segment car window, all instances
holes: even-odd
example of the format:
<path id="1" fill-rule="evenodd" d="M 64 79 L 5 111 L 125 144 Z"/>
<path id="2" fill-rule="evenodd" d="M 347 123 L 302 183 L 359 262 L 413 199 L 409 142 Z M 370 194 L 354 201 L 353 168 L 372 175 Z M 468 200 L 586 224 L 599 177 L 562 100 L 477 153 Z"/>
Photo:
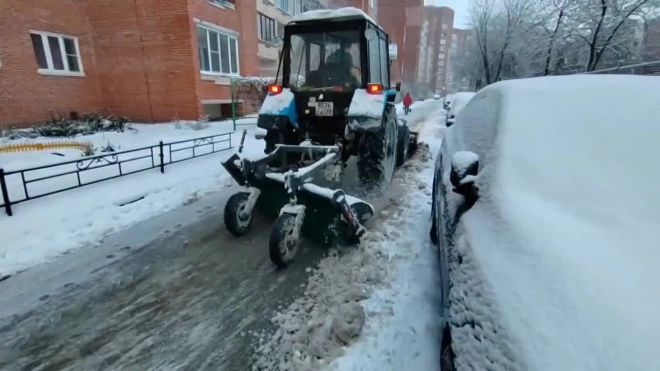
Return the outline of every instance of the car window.
<path id="1" fill-rule="evenodd" d="M 467 103 L 456 120 L 454 134 L 455 145 L 457 150 L 467 150 L 476 153 L 484 162 L 493 147 L 497 132 L 499 121 L 501 104 L 501 100 L 498 92 L 493 90 L 489 90 L 480 92 Z"/>

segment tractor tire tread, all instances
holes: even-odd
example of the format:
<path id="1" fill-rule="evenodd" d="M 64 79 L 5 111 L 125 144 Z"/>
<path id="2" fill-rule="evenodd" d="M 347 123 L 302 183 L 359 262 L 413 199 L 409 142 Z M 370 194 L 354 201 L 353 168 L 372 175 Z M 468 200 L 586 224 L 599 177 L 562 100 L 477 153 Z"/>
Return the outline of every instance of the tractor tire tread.
<path id="1" fill-rule="evenodd" d="M 287 234 L 294 228 L 296 216 L 291 214 L 284 213 L 277 218 L 272 228 L 269 240 L 269 250 L 270 260 L 280 269 L 286 268 L 294 258 L 287 259 L 283 255 L 280 247 L 286 238 Z"/>
<path id="2" fill-rule="evenodd" d="M 251 227 L 252 218 L 250 215 L 250 219 L 247 225 L 243 225 L 240 221 L 239 214 L 240 208 L 246 204 L 250 194 L 246 192 L 239 192 L 230 197 L 225 205 L 224 212 L 224 222 L 227 229 L 233 236 L 239 237 L 244 235 L 249 232 Z"/>

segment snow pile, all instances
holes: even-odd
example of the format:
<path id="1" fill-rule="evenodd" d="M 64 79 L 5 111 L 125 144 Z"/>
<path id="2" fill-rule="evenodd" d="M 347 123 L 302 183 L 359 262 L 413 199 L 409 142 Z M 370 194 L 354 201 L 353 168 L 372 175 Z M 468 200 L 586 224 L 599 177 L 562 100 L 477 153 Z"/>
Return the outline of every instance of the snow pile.
<path id="1" fill-rule="evenodd" d="M 621 76 L 570 76 L 503 82 L 486 87 L 477 97 L 493 91 L 502 97 L 502 122 L 494 151 L 484 147 L 484 167 L 479 176 L 481 200 L 463 216 L 465 239 L 456 246 L 468 267 L 462 283 L 451 290 L 473 287 L 451 295 L 465 295 L 472 312 L 482 319 L 473 330 L 463 325 L 454 341 L 457 346 L 457 363 L 465 364 L 481 352 L 499 350 L 501 363 L 516 356 L 520 370 L 652 370 L 658 367 L 656 339 L 660 331 L 660 278 L 657 227 L 660 223 L 660 174 L 656 171 L 660 136 L 656 98 L 660 91 L 657 77 Z M 446 132 L 465 130 L 460 136 L 481 145 L 478 140 L 489 128 L 463 121 Z M 452 309 L 456 327 L 471 320 L 458 309 Z M 492 336 L 503 337 L 498 326 L 506 329 L 507 335 L 496 347 L 491 342 Z M 478 360 L 489 363 L 494 359 L 487 353 Z M 479 271 L 483 279 L 471 278 Z M 482 342 L 466 341 L 477 336 Z"/>
<path id="2" fill-rule="evenodd" d="M 233 149 L 218 153 L 167 166 L 164 175 L 157 168 L 23 203 L 14 206 L 14 216 L 10 217 L 0 212 L 0 275 L 13 274 L 53 259 L 78 248 L 97 245 L 108 235 L 118 232 L 135 224 L 193 202 L 208 194 L 224 190 L 233 183 L 220 163 L 234 153 Z M 140 140 L 152 143 L 159 138 L 172 138 L 177 134 L 185 140 L 191 134 L 186 130 L 176 130 L 169 124 L 152 125 L 140 131 L 140 135 L 112 133 L 112 141 L 124 147 L 136 146 L 141 147 L 148 143 L 140 144 Z M 11 168 L 42 163 L 48 159 L 49 153 L 14 153 L 0 155 L 0 161 L 11 160 L 7 167 Z M 247 135 L 243 155 L 255 157 L 263 153 L 263 141 L 257 142 L 252 135 Z M 56 178 L 39 186 L 39 193 L 61 188 L 61 179 Z M 7 176 L 10 196 L 21 192 L 22 186 L 14 180 L 15 176 Z M 233 133 L 232 142 L 235 147 L 240 141 L 242 132 Z M 183 158 L 193 155 L 191 150 L 176 152 Z M 204 153 L 204 148 L 198 147 L 197 155 Z M 207 131 L 212 133 L 215 129 L 212 124 Z M 199 132 L 193 132 L 192 137 L 200 137 Z M 145 137 L 148 132 L 154 136 Z M 191 146 L 188 142 L 181 146 Z M 100 141 L 101 137 L 92 136 Z"/>
<path id="3" fill-rule="evenodd" d="M 354 116 L 359 117 L 363 116 L 378 119 L 382 118 L 385 105 L 386 96 L 384 93 L 380 94 L 371 94 L 366 91 L 366 89 L 356 89 L 350 105 L 347 116 Z"/>
<path id="4" fill-rule="evenodd" d="M 359 371 L 440 370 L 440 343 L 443 321 L 442 297 L 438 253 L 429 240 L 430 220 L 430 197 L 433 174 L 433 162 L 412 162 L 413 171 L 409 173 L 408 189 L 412 192 L 408 206 L 402 213 L 401 236 L 382 248 L 394 259 L 385 283 L 374 291 L 363 303 L 368 319 L 361 338 L 348 350 L 346 355 L 333 362 L 334 369 L 345 371 Z M 420 134 L 424 140 L 430 142 L 431 153 L 436 153 L 441 142 L 442 129 L 435 118 L 426 122 Z"/>
<path id="5" fill-rule="evenodd" d="M 479 161 L 479 156 L 473 152 L 467 151 L 460 151 L 453 154 L 451 159 L 452 167 L 460 175 L 464 174 L 471 166 Z"/>
<path id="6" fill-rule="evenodd" d="M 294 95 L 290 88 L 283 88 L 281 93 L 277 94 L 268 94 L 263 102 L 259 112 L 260 114 L 269 115 L 280 115 L 282 111 L 288 108 L 291 104 L 294 98 Z"/>
<path id="7" fill-rule="evenodd" d="M 376 288 L 384 284 L 388 275 L 396 261 L 407 254 L 401 252 L 410 248 L 410 241 L 406 239 L 401 231 L 414 227 L 416 221 L 407 220 L 411 209 L 410 202 L 413 192 L 391 198 L 381 214 L 386 220 L 374 220 L 358 248 L 348 248 L 340 253 L 331 250 L 330 256 L 321 261 L 319 266 L 311 275 L 303 297 L 297 300 L 283 312 L 276 315 L 272 321 L 279 327 L 273 336 L 262 335 L 254 370 L 288 370 L 293 371 L 316 370 L 321 367 L 327 366 L 344 352 L 344 348 L 357 340 L 365 328 L 366 318 L 380 315 L 374 307 L 366 311 L 361 303 Z M 413 190 L 427 189 L 427 184 L 414 174 L 430 164 L 428 147 L 423 145 L 404 170 L 395 174 L 395 184 Z"/>
<path id="8" fill-rule="evenodd" d="M 471 92 L 461 92 L 453 95 L 451 99 L 449 110 L 449 114 L 457 116 L 460 112 L 469 102 L 476 94 Z"/>

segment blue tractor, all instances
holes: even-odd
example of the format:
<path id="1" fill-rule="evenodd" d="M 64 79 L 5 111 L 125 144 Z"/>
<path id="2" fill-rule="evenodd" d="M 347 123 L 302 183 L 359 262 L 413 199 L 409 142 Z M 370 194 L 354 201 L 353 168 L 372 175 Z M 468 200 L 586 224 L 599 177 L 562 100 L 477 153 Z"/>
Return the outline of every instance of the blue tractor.
<path id="1" fill-rule="evenodd" d="M 257 160 L 242 157 L 240 151 L 222 164 L 243 189 L 229 199 L 225 208 L 225 224 L 232 234 L 239 236 L 249 232 L 254 208 L 276 218 L 269 242 L 270 257 L 274 264 L 283 268 L 291 262 L 297 251 L 301 232 L 318 241 L 327 244 L 357 242 L 365 230 L 363 225 L 374 213 L 373 207 L 363 200 L 349 196 L 342 190 L 321 184 L 338 184 L 350 158 L 357 157 L 357 172 L 360 185 L 372 190 L 390 182 L 396 167 L 401 165 L 416 149 L 417 136 L 409 130 L 405 121 L 398 119 L 394 103 L 400 84 L 390 85 L 390 63 L 394 58 L 387 34 L 366 14 L 356 7 L 303 13 L 285 26 L 282 50 L 276 82 L 268 87 L 268 93 L 259 111 L 257 136 L 265 141 L 265 155 Z"/>

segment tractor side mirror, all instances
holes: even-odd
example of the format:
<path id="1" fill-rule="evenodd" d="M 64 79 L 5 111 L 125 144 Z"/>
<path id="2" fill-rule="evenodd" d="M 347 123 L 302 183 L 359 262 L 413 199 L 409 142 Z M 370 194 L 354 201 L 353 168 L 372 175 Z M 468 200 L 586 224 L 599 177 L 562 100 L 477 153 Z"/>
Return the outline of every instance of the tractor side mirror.
<path id="1" fill-rule="evenodd" d="M 451 160 L 451 166 L 450 181 L 453 187 L 453 192 L 460 194 L 466 197 L 476 197 L 478 192 L 477 186 L 475 184 L 479 170 L 479 156 L 473 152 L 467 151 L 461 151 L 453 154 Z"/>
<path id="2" fill-rule="evenodd" d="M 399 81 L 397 81 L 395 87 L 396 91 L 399 92 L 401 91 L 401 82 Z"/>

